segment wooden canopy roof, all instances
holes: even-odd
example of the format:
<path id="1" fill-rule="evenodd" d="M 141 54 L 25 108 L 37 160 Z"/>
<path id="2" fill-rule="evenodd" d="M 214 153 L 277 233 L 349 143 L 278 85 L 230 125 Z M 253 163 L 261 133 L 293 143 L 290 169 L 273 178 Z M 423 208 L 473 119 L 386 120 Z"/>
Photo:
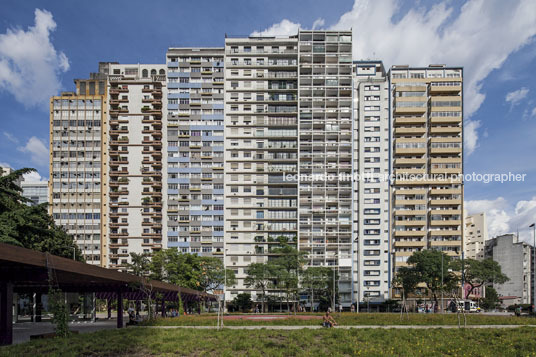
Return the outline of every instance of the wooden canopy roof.
<path id="1" fill-rule="evenodd" d="M 203 300 L 217 300 L 217 296 L 159 281 L 147 279 L 130 274 L 96 266 L 53 255 L 11 245 L 0 243 L 0 280 L 9 282 L 13 284 L 13 291 L 17 293 L 46 293 L 49 288 L 49 275 L 52 279 L 54 286 L 65 292 L 95 292 L 99 298 L 105 298 L 109 295 L 120 291 L 125 299 L 142 299 L 144 294 L 141 290 L 141 286 L 168 301 L 174 301 L 178 299 L 178 292 L 184 301 Z"/>

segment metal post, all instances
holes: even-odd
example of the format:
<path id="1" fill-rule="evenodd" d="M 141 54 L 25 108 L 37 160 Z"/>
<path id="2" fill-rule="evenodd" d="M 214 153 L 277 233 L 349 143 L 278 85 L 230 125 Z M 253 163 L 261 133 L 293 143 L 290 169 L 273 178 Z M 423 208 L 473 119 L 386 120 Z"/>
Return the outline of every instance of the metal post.
<path id="1" fill-rule="evenodd" d="M 334 265 L 333 272 L 333 292 L 332 309 L 333 314 L 335 311 L 335 282 L 336 278 L 335 273 L 335 267 Z"/>
<path id="2" fill-rule="evenodd" d="M 443 297 L 444 289 L 444 269 L 443 267 L 444 255 L 445 254 L 441 253 L 441 309 L 443 314 L 444 312 L 444 295 Z"/>
<path id="3" fill-rule="evenodd" d="M 536 224 L 534 223 L 529 226 L 533 228 L 533 249 L 532 247 L 531 252 L 533 255 L 533 268 L 532 266 L 533 274 L 533 290 L 532 303 L 533 309 L 532 313 L 534 314 L 535 313 L 536 303 Z"/>
<path id="4" fill-rule="evenodd" d="M 223 306 L 222 323 L 222 327 L 223 325 L 223 314 L 225 313 L 226 307 L 226 294 L 227 290 L 226 267 L 226 261 L 227 249 L 224 249 L 224 257 L 223 261 L 224 265 L 224 287 Z"/>

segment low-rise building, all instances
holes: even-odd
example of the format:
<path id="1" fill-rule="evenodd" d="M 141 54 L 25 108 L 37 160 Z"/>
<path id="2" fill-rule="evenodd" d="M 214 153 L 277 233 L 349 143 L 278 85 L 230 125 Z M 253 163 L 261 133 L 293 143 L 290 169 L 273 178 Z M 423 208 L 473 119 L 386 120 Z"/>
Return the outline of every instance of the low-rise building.
<path id="1" fill-rule="evenodd" d="M 507 306 L 516 303 L 527 304 L 531 303 L 531 281 L 532 271 L 531 246 L 526 243 L 518 241 L 518 237 L 513 234 L 505 234 L 486 241 L 484 252 L 484 257 L 493 259 L 500 265 L 503 273 L 510 279 L 503 284 L 493 284 L 504 306 Z"/>

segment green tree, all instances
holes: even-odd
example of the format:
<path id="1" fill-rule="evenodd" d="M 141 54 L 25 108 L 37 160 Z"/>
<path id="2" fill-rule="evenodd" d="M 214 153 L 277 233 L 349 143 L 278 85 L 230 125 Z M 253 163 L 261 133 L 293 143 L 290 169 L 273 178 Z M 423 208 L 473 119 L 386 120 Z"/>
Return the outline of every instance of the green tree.
<path id="1" fill-rule="evenodd" d="M 310 297 L 311 310 L 316 299 L 320 300 L 320 305 L 324 305 L 328 306 L 333 305 L 333 289 L 334 283 L 333 278 L 334 276 L 332 268 L 326 267 L 309 267 L 302 272 L 301 279 L 301 287 L 309 293 Z M 338 297 L 338 287 L 335 283 L 335 296 Z M 335 271 L 335 281 L 338 281 L 338 275 Z"/>
<path id="2" fill-rule="evenodd" d="M 168 282 L 177 285 L 197 290 L 202 290 L 201 284 L 202 276 L 200 266 L 200 256 L 193 254 L 185 254 L 181 253 L 175 248 L 170 248 L 153 253 L 149 267 L 150 273 L 149 277 L 153 279 Z"/>
<path id="3" fill-rule="evenodd" d="M 399 267 L 393 280 L 393 285 L 401 289 L 402 293 L 402 300 L 405 307 L 406 298 L 415 291 L 420 281 L 419 275 L 415 267 L 410 266 L 406 267 Z"/>
<path id="4" fill-rule="evenodd" d="M 129 272 L 137 276 L 144 277 L 149 277 L 150 273 L 150 255 L 146 253 L 137 254 L 139 253 L 130 252 L 131 259 L 131 263 L 127 263 L 127 268 Z"/>
<path id="5" fill-rule="evenodd" d="M 494 288 L 490 286 L 486 286 L 485 291 L 485 296 L 486 297 L 481 300 L 481 307 L 487 310 L 491 310 L 497 308 L 499 304 L 499 297 L 497 292 Z"/>
<path id="6" fill-rule="evenodd" d="M 252 305 L 251 294 L 247 293 L 242 293 L 238 295 L 231 301 L 231 305 L 234 309 L 239 310 L 243 312 L 246 312 L 250 310 Z"/>
<path id="7" fill-rule="evenodd" d="M 148 267 L 150 278 L 201 291 L 208 292 L 212 292 L 224 285 L 226 279 L 228 287 L 236 284 L 236 278 L 233 270 L 225 269 L 221 259 L 216 257 L 202 257 L 196 254 L 181 253 L 174 247 L 169 249 L 161 250 L 153 253 Z"/>
<path id="8" fill-rule="evenodd" d="M 26 204 L 30 201 L 21 195 L 22 189 L 18 186 L 17 182 L 24 174 L 35 171 L 34 169 L 25 168 L 14 171 L 6 176 L 0 177 L 0 242 L 15 245 L 72 259 L 74 255 L 77 261 L 84 261 L 80 250 L 74 241 L 73 237 L 68 234 L 65 229 L 56 225 L 53 219 L 48 213 L 48 204 L 44 203 L 40 205 L 30 206 Z"/>
<path id="9" fill-rule="evenodd" d="M 270 261 L 274 268 L 274 273 L 276 286 L 280 287 L 285 291 L 288 311 L 290 312 L 290 298 L 296 296 L 298 290 L 299 276 L 305 261 L 303 258 L 303 253 L 298 250 L 295 246 L 288 243 L 288 239 L 282 236 L 278 238 L 279 243 L 279 247 L 272 248 L 270 251 L 278 256 Z"/>
<path id="10" fill-rule="evenodd" d="M 454 288 L 457 281 L 457 277 L 453 272 L 449 271 L 451 267 L 451 257 L 442 252 L 435 250 L 423 250 L 421 251 L 415 252 L 408 258 L 407 263 L 414 268 L 419 282 L 424 283 L 434 299 L 436 306 L 438 306 L 438 292 L 450 290 Z"/>
<path id="11" fill-rule="evenodd" d="M 272 286 L 274 275 L 275 268 L 273 264 L 265 263 L 251 263 L 247 269 L 247 276 L 244 281 L 244 284 L 249 288 L 253 287 L 255 289 L 262 291 L 262 312 L 265 313 L 267 293 L 268 288 Z"/>
<path id="12" fill-rule="evenodd" d="M 465 259 L 463 263 L 464 280 L 470 287 L 466 294 L 465 299 L 469 297 L 473 290 L 487 284 L 503 284 L 510 279 L 503 273 L 499 264 L 491 258 L 488 258 L 483 260 Z M 452 265 L 456 271 L 462 271 L 462 261 L 457 261 Z"/>
<path id="13" fill-rule="evenodd" d="M 215 257 L 199 257 L 199 267 L 201 274 L 200 286 L 203 291 L 208 292 L 214 292 L 214 290 L 219 289 L 226 283 L 228 287 L 236 284 L 236 279 L 234 271 L 229 269 L 224 269 L 224 267 L 222 259 Z"/>

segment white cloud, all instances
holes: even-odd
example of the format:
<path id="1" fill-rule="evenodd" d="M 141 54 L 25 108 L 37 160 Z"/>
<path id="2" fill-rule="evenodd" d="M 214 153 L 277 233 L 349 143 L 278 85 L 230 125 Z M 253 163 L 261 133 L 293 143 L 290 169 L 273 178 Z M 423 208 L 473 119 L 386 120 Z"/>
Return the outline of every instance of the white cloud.
<path id="1" fill-rule="evenodd" d="M 31 156 L 31 161 L 39 165 L 44 166 L 48 165 L 49 159 L 49 150 L 43 141 L 34 136 L 32 136 L 27 142 L 24 147 L 18 147 L 18 150 L 22 152 L 29 153 Z"/>
<path id="2" fill-rule="evenodd" d="M 28 107 L 40 105 L 44 106 L 49 102 L 49 97 L 57 93 L 62 87 L 58 76 L 69 69 L 68 59 L 62 51 L 58 52 L 50 40 L 50 34 L 56 27 L 52 14 L 45 10 L 35 9 L 35 25 L 25 31 L 19 28 L 7 30 L 5 34 L 0 34 L 0 90 L 4 90 L 12 94 L 16 100 Z"/>
<path id="3" fill-rule="evenodd" d="M 13 167 L 9 164 L 5 162 L 0 162 L 0 167 L 6 167 L 11 168 Z"/>
<path id="4" fill-rule="evenodd" d="M 464 153 L 469 156 L 478 146 L 478 134 L 477 130 L 481 125 L 481 120 L 466 120 L 463 128 L 464 132 Z"/>
<path id="5" fill-rule="evenodd" d="M 20 142 L 19 141 L 16 137 L 9 133 L 4 131 L 3 134 L 6 138 L 9 141 L 16 144 Z"/>
<path id="6" fill-rule="evenodd" d="M 513 107 L 520 103 L 522 100 L 526 98 L 529 92 L 529 88 L 523 87 L 519 89 L 518 90 L 507 93 L 505 100 L 508 104 L 509 102 L 512 108 Z"/>
<path id="7" fill-rule="evenodd" d="M 321 18 L 317 18 L 313 23 L 312 28 L 313 30 L 317 30 L 321 28 L 325 25 L 325 20 Z"/>
<path id="8" fill-rule="evenodd" d="M 531 117 L 536 117 L 536 107 L 534 107 L 531 112 Z"/>
<path id="9" fill-rule="evenodd" d="M 469 214 L 473 214 L 482 212 L 486 212 L 486 217 L 489 239 L 498 235 L 510 233 L 515 233 L 519 232 L 520 240 L 527 242 L 532 244 L 532 231 L 528 226 L 536 221 L 536 195 L 527 201 L 523 200 L 518 202 L 514 205 L 509 204 L 502 196 L 494 200 L 479 200 L 467 201 L 464 203 L 466 209 Z"/>
<path id="10" fill-rule="evenodd" d="M 299 29 L 301 28 L 301 24 L 293 22 L 287 19 L 283 19 L 280 23 L 276 23 L 267 29 L 263 31 L 255 31 L 249 35 L 255 37 L 264 36 L 287 36 L 293 34 L 297 34 Z"/>
<path id="11" fill-rule="evenodd" d="M 508 56 L 530 42 L 536 32 L 536 3 L 532 0 L 503 1 L 499 0 L 469 0 L 461 8 L 459 13 L 455 15 L 449 1 L 435 5 L 429 9 L 417 5 L 400 18 L 397 13 L 400 9 L 398 0 L 356 0 L 352 9 L 341 16 L 339 20 L 331 29 L 353 29 L 354 44 L 353 55 L 355 59 L 382 59 L 387 67 L 396 64 L 408 64 L 415 66 L 442 63 L 452 66 L 464 66 L 464 94 L 465 126 L 471 129 L 469 135 L 465 136 L 465 148 L 467 153 L 473 152 L 478 145 L 478 129 L 482 124 L 469 118 L 478 110 L 485 98 L 482 88 L 482 81 L 495 69 L 500 68 Z M 283 22 L 287 30 L 286 34 L 296 34 L 300 25 L 284 20 L 268 29 L 281 29 Z M 395 23 L 392 18 L 398 18 Z"/>
<path id="12" fill-rule="evenodd" d="M 44 178 L 36 171 L 23 175 L 23 178 L 25 182 L 33 182 L 46 181 L 48 180 Z"/>

